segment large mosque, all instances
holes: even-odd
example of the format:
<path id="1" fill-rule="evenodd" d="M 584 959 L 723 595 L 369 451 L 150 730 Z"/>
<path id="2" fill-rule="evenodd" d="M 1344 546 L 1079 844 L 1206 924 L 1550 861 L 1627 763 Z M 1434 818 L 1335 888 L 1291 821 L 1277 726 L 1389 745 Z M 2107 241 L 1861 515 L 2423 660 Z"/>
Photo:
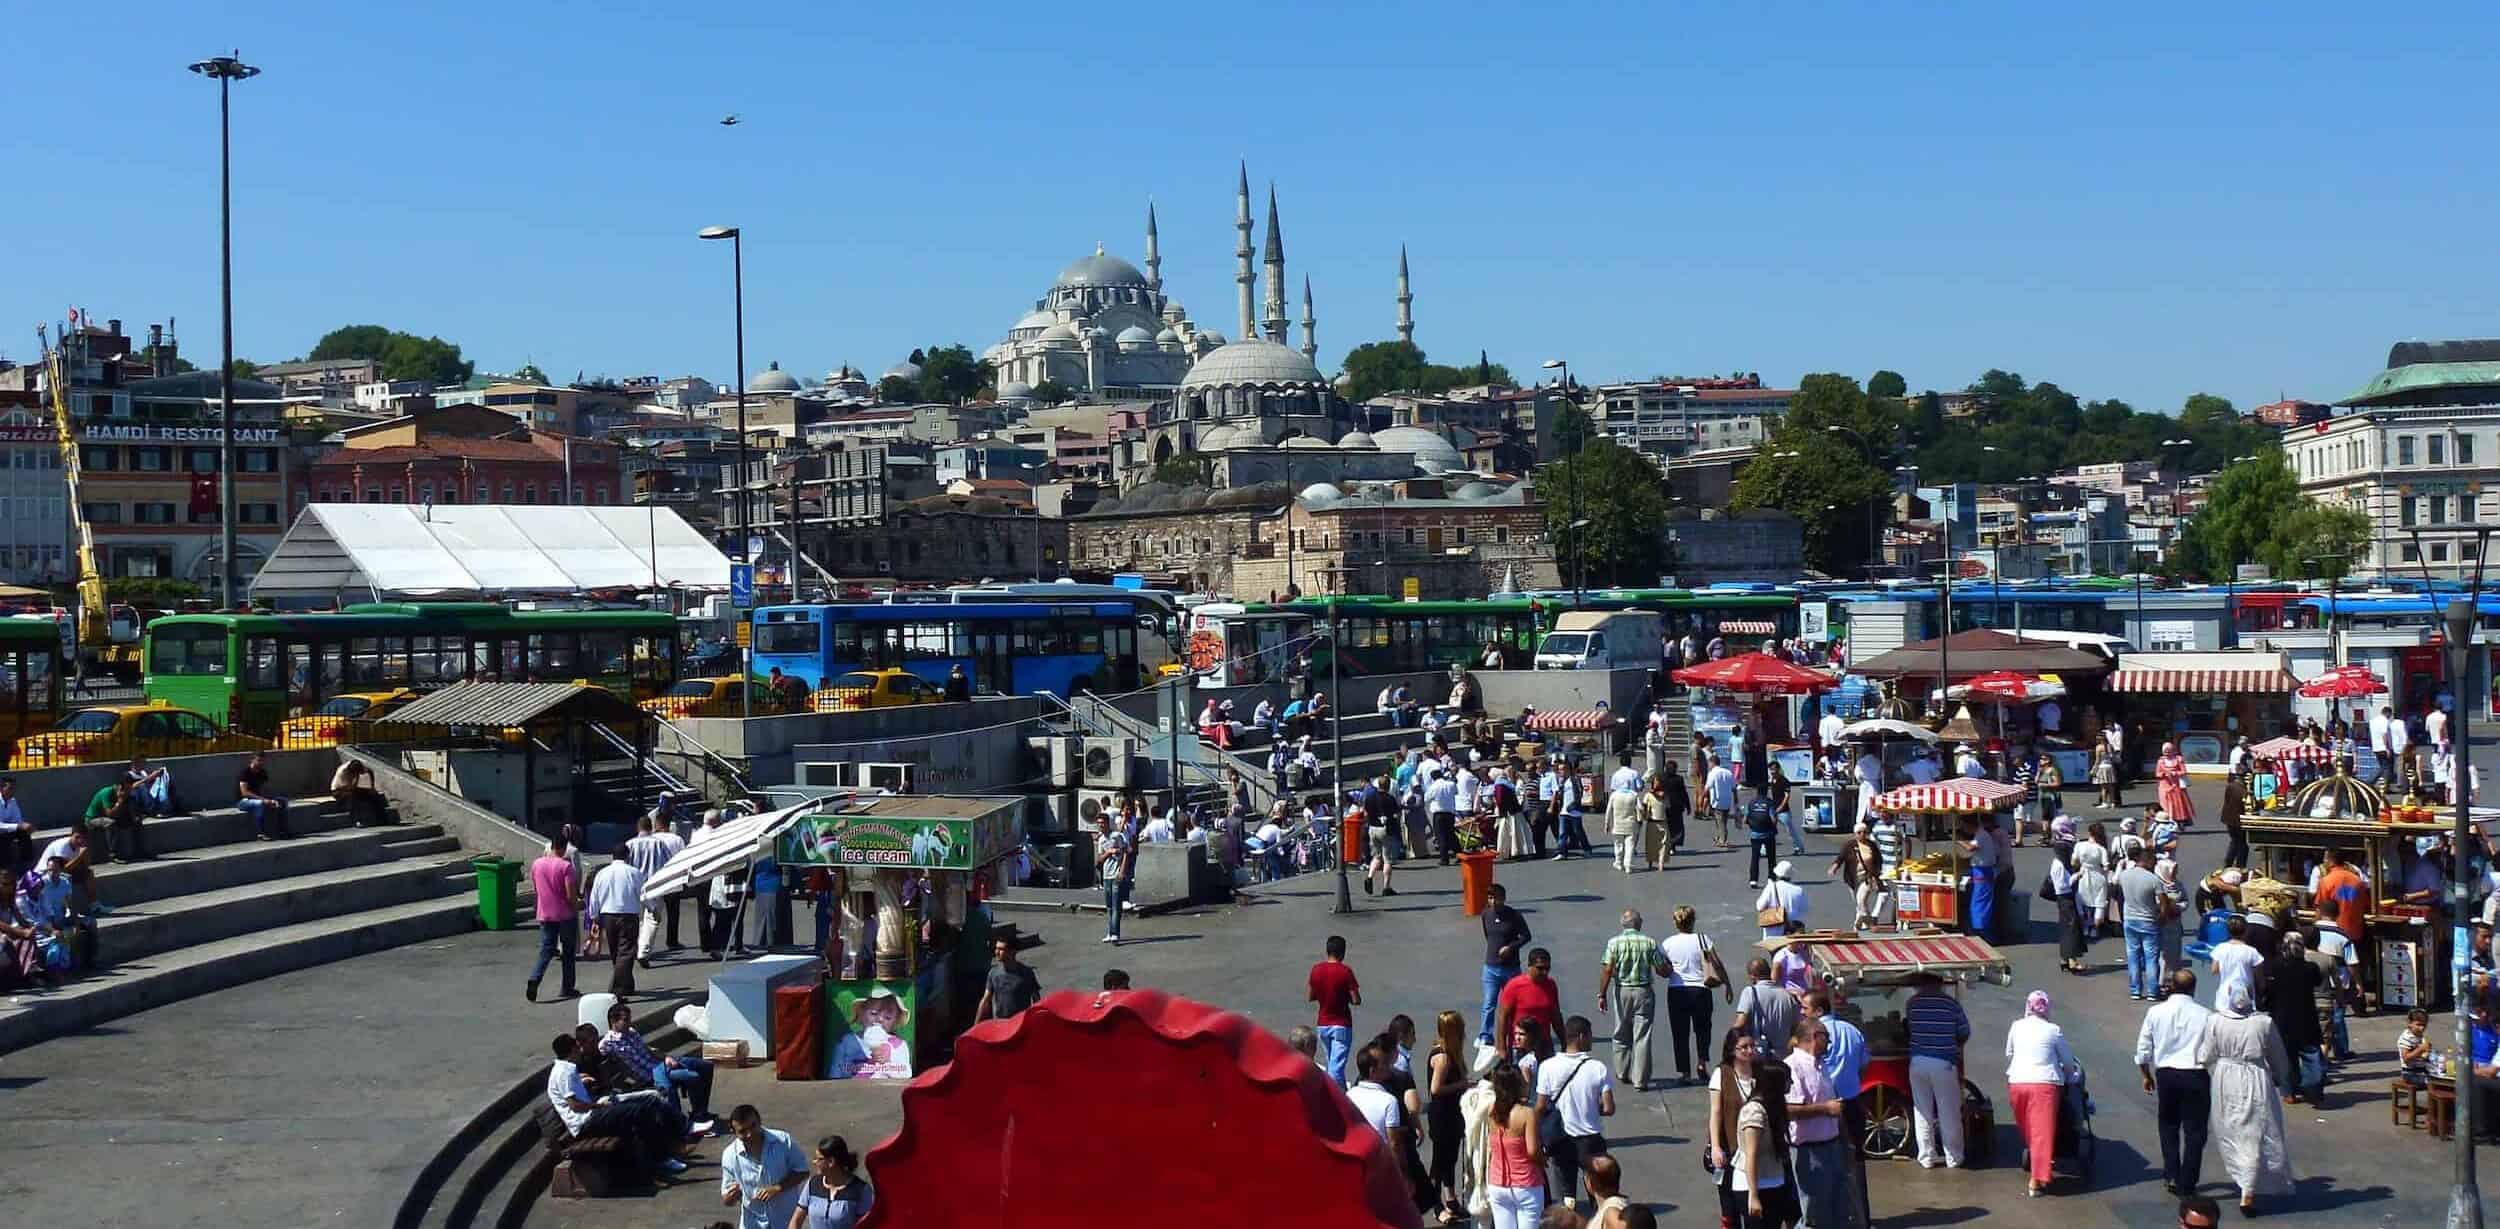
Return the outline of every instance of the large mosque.
<path id="1" fill-rule="evenodd" d="M 1300 347 L 1290 346 L 1285 259 L 1276 199 L 1271 187 L 1263 249 L 1254 246 L 1250 193 L 1245 164 L 1237 184 L 1237 341 L 1199 325 L 1164 291 L 1156 219 L 1150 204 L 1145 228 L 1145 270 L 1100 250 L 1063 268 L 1050 290 L 985 356 L 997 373 L 999 400 L 1011 404 L 1029 397 L 1033 387 L 1047 380 L 1095 398 L 1171 400 L 1173 412 L 1157 424 L 1153 453 L 1268 446 L 1287 440 L 1369 446 L 1352 412 L 1316 365 L 1316 320 L 1309 280 L 1302 287 Z M 1412 300 L 1403 250 L 1398 269 L 1398 334 L 1412 341 Z M 1253 255 L 1264 258 L 1264 315 L 1257 315 Z"/>

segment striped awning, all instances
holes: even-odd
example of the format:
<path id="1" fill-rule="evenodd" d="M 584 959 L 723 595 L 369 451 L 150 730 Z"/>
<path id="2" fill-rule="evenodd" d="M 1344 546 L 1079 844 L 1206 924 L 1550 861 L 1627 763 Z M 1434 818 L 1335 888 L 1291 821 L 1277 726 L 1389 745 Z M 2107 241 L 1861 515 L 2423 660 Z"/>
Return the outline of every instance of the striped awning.
<path id="1" fill-rule="evenodd" d="M 1723 636 L 1731 635 L 1752 636 L 1771 636 L 1777 633 L 1777 624 L 1766 620 L 1731 620 L 1722 620 L 1718 626 L 1718 633 Z"/>
<path id="2" fill-rule="evenodd" d="M 1605 729 L 1613 723 L 1614 717 L 1605 710 L 1557 710 L 1534 713 L 1527 718 L 1526 725 L 1531 730 L 1557 732 L 1593 732 Z"/>
<path id="3" fill-rule="evenodd" d="M 1830 975 L 1859 978 L 1871 973 L 1909 974 L 1928 973 L 1955 979 L 2002 978 L 2010 975 L 2010 962 L 1986 941 L 1970 936 L 1940 933 L 1896 936 L 1861 935 L 1847 939 L 1809 941 L 1809 956 Z"/>
<path id="4" fill-rule="evenodd" d="M 2135 669 L 2122 667 L 2111 675 L 2108 687 L 2113 692 L 2211 694 L 2217 693 L 2289 695 L 2300 686 L 2298 680 L 2281 668 L 2233 669 Z"/>
<path id="5" fill-rule="evenodd" d="M 1879 796 L 1870 804 L 1873 810 L 1886 813 L 1985 813 L 2020 799 L 2026 791 L 2022 785 L 1972 777 L 1959 777 L 1923 785 L 1915 784 L 1900 787 Z"/>
<path id="6" fill-rule="evenodd" d="M 2277 737 L 2250 747 L 2251 758 L 2284 762 L 2327 763 L 2334 757 L 2330 748 L 2289 737 Z"/>

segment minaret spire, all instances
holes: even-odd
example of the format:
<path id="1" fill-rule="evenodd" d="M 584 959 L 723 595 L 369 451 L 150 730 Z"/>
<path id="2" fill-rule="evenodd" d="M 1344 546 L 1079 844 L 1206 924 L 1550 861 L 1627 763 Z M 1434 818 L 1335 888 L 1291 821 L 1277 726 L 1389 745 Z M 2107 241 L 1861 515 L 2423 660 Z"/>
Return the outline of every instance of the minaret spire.
<path id="1" fill-rule="evenodd" d="M 1144 257 L 1148 283 L 1151 288 L 1159 291 L 1161 286 L 1159 242 L 1154 205 L 1150 198 L 1145 234 Z"/>
<path id="2" fill-rule="evenodd" d="M 1315 319 L 1310 281 L 1306 273 L 1303 291 L 1303 309 L 1301 323 L 1303 331 L 1303 343 L 1301 350 L 1305 357 L 1316 363 L 1317 348 L 1315 330 Z"/>
<path id="3" fill-rule="evenodd" d="M 1267 224 L 1264 252 L 1267 310 L 1265 320 L 1265 336 L 1268 341 L 1281 345 L 1289 344 L 1288 322 L 1286 314 L 1285 265 L 1275 190 L 1272 181 L 1269 188 Z"/>
<path id="4" fill-rule="evenodd" d="M 1246 159 L 1241 165 L 1237 191 L 1237 275 L 1239 330 L 1236 336 L 1245 340 L 1255 337 L 1254 276 L 1252 262 L 1253 255 L 1250 198 L 1246 175 Z"/>
<path id="5" fill-rule="evenodd" d="M 1411 306 L 1413 299 L 1409 274 L 1406 247 L 1402 242 L 1397 277 L 1397 302 L 1398 308 L 1397 331 L 1400 342 L 1412 344 L 1414 327 Z"/>

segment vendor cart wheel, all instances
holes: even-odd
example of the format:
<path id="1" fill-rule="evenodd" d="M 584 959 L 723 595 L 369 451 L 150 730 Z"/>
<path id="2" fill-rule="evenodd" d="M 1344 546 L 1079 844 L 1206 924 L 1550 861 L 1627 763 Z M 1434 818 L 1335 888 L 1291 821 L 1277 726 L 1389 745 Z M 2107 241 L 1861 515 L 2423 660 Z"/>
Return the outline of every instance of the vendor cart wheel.
<path id="1" fill-rule="evenodd" d="M 1877 1085 L 1865 1091 L 1861 1099 L 1868 1124 L 1864 1136 L 1859 1142 L 1862 1154 L 1869 1157 L 1890 1157 L 1906 1154 L 1913 1138 L 1913 1107 L 1910 1098 L 1901 1092 L 1883 1085 Z"/>

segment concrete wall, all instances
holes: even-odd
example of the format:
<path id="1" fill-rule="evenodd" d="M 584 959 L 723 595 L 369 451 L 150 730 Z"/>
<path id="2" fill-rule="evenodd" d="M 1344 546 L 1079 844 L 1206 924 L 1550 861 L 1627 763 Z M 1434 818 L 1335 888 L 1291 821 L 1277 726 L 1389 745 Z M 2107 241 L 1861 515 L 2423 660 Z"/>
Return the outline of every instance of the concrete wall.
<path id="1" fill-rule="evenodd" d="M 1373 711 L 1380 689 L 1405 683 L 1420 700 L 1437 704 L 1447 699 L 1450 683 L 1445 671 L 1432 671 L 1340 678 L 1340 693 L 1329 699 L 1349 715 Z M 1280 681 L 1224 688 L 1185 687 L 1180 704 L 1184 729 L 1194 729 L 1197 717 L 1209 700 L 1234 702 L 1236 718 L 1247 721 L 1262 699 L 1272 700 L 1280 710 L 1289 701 L 1287 686 Z M 1128 715 L 1151 725 L 1170 714 L 1168 690 L 1159 687 L 1111 699 L 1112 704 Z M 1327 679 L 1321 678 L 1319 690 L 1327 691 Z"/>
<path id="2" fill-rule="evenodd" d="M 1487 712 L 1514 717 L 1523 706 L 1532 706 L 1541 712 L 1594 709 L 1603 699 L 1610 711 L 1638 722 L 1647 715 L 1634 708 L 1651 682 L 1650 672 L 1636 668 L 1605 671 L 1541 671 L 1515 670 L 1470 672 L 1482 691 Z"/>
<path id="3" fill-rule="evenodd" d="M 871 743 L 920 735 L 945 734 L 1039 717 L 1057 710 L 1055 702 L 1029 697 L 979 698 L 968 704 L 911 706 L 837 713 L 809 713 L 747 718 L 693 718 L 673 723 L 678 730 L 733 763 L 743 762 L 747 783 L 757 787 L 794 783 L 793 750 L 800 745 Z"/>
<path id="4" fill-rule="evenodd" d="M 16 771 L 17 795 L 26 815 L 42 828 L 64 824 L 79 815 L 97 790 L 122 779 L 127 767 L 126 759 L 108 763 Z M 198 811 L 231 806 L 237 796 L 235 782 L 248 757 L 244 752 L 151 759 L 151 764 L 169 770 L 174 792 L 185 806 Z M 291 798 L 326 795 L 337 760 L 331 749 L 270 752 L 267 765 L 272 793 Z"/>
<path id="5" fill-rule="evenodd" d="M 791 748 L 792 780 L 796 778 L 796 765 L 808 763 L 907 763 L 915 765 L 914 792 L 960 794 L 1020 792 L 1041 787 L 1029 767 L 1025 738 L 1038 731 L 1027 721 L 1004 717 L 968 731 L 951 730 L 841 743 L 804 743 Z"/>
<path id="6" fill-rule="evenodd" d="M 403 822 L 415 824 L 433 823 L 460 841 L 464 852 L 480 855 L 489 854 L 526 863 L 544 851 L 545 838 L 527 828 L 403 770 L 399 753 L 381 754 L 367 748 L 350 748 L 338 753 L 364 762 L 372 771 L 375 786 L 394 807 Z"/>

